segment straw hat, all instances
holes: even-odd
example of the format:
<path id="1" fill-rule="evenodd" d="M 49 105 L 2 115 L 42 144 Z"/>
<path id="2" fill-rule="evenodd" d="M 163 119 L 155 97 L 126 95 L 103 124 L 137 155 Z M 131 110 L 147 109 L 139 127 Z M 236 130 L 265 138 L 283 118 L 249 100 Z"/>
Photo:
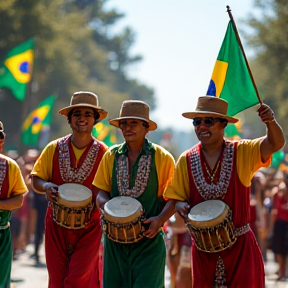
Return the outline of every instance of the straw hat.
<path id="1" fill-rule="evenodd" d="M 222 99 L 212 96 L 202 96 L 198 98 L 198 102 L 196 108 L 194 112 L 188 112 L 182 113 L 183 117 L 187 118 L 192 119 L 199 117 L 214 117 L 228 119 L 226 120 L 230 123 L 234 123 L 238 122 L 238 119 L 228 116 L 227 115 L 228 106 L 228 102 Z"/>
<path id="2" fill-rule="evenodd" d="M 109 123 L 114 126 L 118 128 L 119 128 L 119 121 L 125 119 L 137 119 L 145 121 L 149 124 L 149 131 L 153 131 L 157 129 L 157 124 L 153 121 L 149 119 L 149 112 L 150 108 L 148 104 L 142 101 L 134 100 L 127 100 L 122 103 L 122 108 L 121 106 L 119 117 L 114 119 L 109 120 Z"/>
<path id="3" fill-rule="evenodd" d="M 60 110 L 59 113 L 60 114 L 67 117 L 70 110 L 81 107 L 86 107 L 91 108 L 97 111 L 100 115 L 98 121 L 102 120 L 106 118 L 108 114 L 108 112 L 103 109 L 99 106 L 98 96 L 95 94 L 91 92 L 84 91 L 80 91 L 74 93 L 71 98 L 70 105 Z"/>

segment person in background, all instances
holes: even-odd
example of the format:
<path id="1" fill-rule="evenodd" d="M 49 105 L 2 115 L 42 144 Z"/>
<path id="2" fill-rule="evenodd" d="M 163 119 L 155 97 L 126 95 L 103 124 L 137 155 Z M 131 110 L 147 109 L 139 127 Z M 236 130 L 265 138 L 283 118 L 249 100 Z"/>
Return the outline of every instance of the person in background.
<path id="1" fill-rule="evenodd" d="M 0 288 L 9 288 L 10 286 L 11 278 L 12 253 L 12 243 L 11 238 L 10 225 L 9 221 L 11 217 L 11 211 L 18 209 L 23 205 L 24 197 L 28 191 L 23 178 L 21 174 L 20 169 L 16 162 L 10 158 L 2 154 L 6 136 L 4 131 L 4 127 L 2 122 L 0 122 L 0 261 L 1 265 L 0 274 Z"/>
<path id="2" fill-rule="evenodd" d="M 103 143 L 92 136 L 92 130 L 95 123 L 106 118 L 108 112 L 101 108 L 98 103 L 98 96 L 92 92 L 80 91 L 74 93 L 71 98 L 70 105 L 60 110 L 59 113 L 67 118 L 67 121 L 72 130 L 72 134 L 67 135 L 51 142 L 46 146 L 37 160 L 31 173 L 32 179 L 32 186 L 35 192 L 45 194 L 46 198 L 49 203 L 46 215 L 45 224 L 45 247 L 46 263 L 49 275 L 49 288 L 62 288 L 83 287 L 96 288 L 100 287 L 98 264 L 99 260 L 98 256 L 101 237 L 100 214 L 98 210 L 95 206 L 95 201 L 97 194 L 97 190 L 93 189 L 92 201 L 83 209 L 86 222 L 84 227 L 77 228 L 74 223 L 69 223 L 70 227 L 63 226 L 64 224 L 61 219 L 53 219 L 53 209 L 60 209 L 64 212 L 69 210 L 67 220 L 73 221 L 77 218 L 75 212 L 59 205 L 57 207 L 57 201 L 59 197 L 58 187 L 63 184 L 68 183 L 75 183 L 83 185 L 92 191 L 92 182 L 101 159 L 108 147 Z M 79 195 L 81 191 L 77 190 Z"/>
<path id="3" fill-rule="evenodd" d="M 262 255 L 254 235 L 249 226 L 250 214 L 250 192 L 251 180 L 255 172 L 262 166 L 269 166 L 272 154 L 283 147 L 285 140 L 282 129 L 277 122 L 274 113 L 268 105 L 262 103 L 258 111 L 259 116 L 266 127 L 268 132 L 265 136 L 251 140 L 228 141 L 224 139 L 224 130 L 228 123 L 236 123 L 239 119 L 227 116 L 228 104 L 225 100 L 210 96 L 198 97 L 198 101 L 195 111 L 183 113 L 184 117 L 192 120 L 199 143 L 187 151 L 183 152 L 178 159 L 172 182 L 163 194 L 165 198 L 178 200 L 174 208 L 184 220 L 189 222 L 188 214 L 197 204 L 204 209 L 213 200 L 226 209 L 220 212 L 228 211 L 224 221 L 219 224 L 227 229 L 234 226 L 228 240 L 223 241 L 222 230 L 215 228 L 220 236 L 215 235 L 222 245 L 217 245 L 212 241 L 211 250 L 209 245 L 201 245 L 201 242 L 192 226 L 190 230 L 193 237 L 192 246 L 192 276 L 193 288 L 223 287 L 244 288 L 265 288 L 264 265 Z M 206 229 L 211 229 L 209 233 L 214 233 L 214 227 L 211 223 L 212 227 L 197 227 L 204 238 Z"/>
<path id="4" fill-rule="evenodd" d="M 146 220 L 143 222 L 147 229 L 144 233 L 144 238 L 136 242 L 130 243 L 122 243 L 115 241 L 104 235 L 104 269 L 103 284 L 105 288 L 152 288 L 164 288 L 165 256 L 166 254 L 162 228 L 164 224 L 174 213 L 174 202 L 163 199 L 163 193 L 164 189 L 171 179 L 174 168 L 174 159 L 170 153 L 162 147 L 151 142 L 146 137 L 148 132 L 156 130 L 157 124 L 149 118 L 149 105 L 144 102 L 135 100 L 127 100 L 122 103 L 119 117 L 109 121 L 110 124 L 120 129 L 126 142 L 111 147 L 105 154 L 97 171 L 93 184 L 99 191 L 97 198 L 97 205 L 101 211 L 105 211 L 104 205 L 111 199 L 120 196 L 132 197 L 140 202 L 145 212 Z"/>
<path id="5" fill-rule="evenodd" d="M 272 250 L 275 255 L 276 260 L 279 266 L 278 277 L 278 281 L 287 281 L 286 274 L 286 260 L 288 253 L 288 185 L 287 187 L 288 181 L 288 176 L 285 172 L 285 180 L 279 184 L 278 189 L 273 198 L 273 205 L 271 215 L 273 225 Z"/>

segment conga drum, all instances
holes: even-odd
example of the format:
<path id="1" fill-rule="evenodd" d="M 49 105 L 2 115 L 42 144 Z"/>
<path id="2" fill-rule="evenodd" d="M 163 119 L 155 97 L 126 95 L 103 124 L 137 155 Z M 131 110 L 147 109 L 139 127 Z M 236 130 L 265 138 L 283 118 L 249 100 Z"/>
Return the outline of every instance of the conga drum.
<path id="1" fill-rule="evenodd" d="M 145 230 L 141 223 L 144 219 L 144 214 L 143 209 L 141 203 L 137 200 L 131 197 L 125 196 L 119 196 L 113 198 L 104 204 L 104 213 L 102 217 L 102 230 L 105 235 L 110 239 L 115 242 L 126 244 L 134 243 L 139 241 L 144 237 L 143 233 Z"/>
<path id="2" fill-rule="evenodd" d="M 93 209 L 92 198 L 92 193 L 90 189 L 80 184 L 70 183 L 66 183 L 59 186 L 58 189 L 59 195 L 57 201 L 53 202 L 53 220 L 59 225 L 68 229 L 78 229 L 85 228 L 85 224 L 90 218 L 91 213 Z"/>
<path id="3" fill-rule="evenodd" d="M 212 253 L 221 251 L 226 249 L 230 247 L 234 244 L 237 239 L 234 230 L 234 226 L 232 221 L 232 217 L 230 209 L 227 204 L 220 200 L 207 200 L 196 205 L 191 209 L 188 215 L 187 226 L 189 229 L 195 242 L 196 246 L 199 250 Z"/>

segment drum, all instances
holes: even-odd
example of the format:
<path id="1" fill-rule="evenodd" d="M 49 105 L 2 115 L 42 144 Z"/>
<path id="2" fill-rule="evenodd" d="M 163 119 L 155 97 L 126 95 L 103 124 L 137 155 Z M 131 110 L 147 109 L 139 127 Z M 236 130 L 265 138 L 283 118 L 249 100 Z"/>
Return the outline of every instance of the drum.
<path id="1" fill-rule="evenodd" d="M 145 230 L 141 223 L 144 219 L 144 214 L 143 209 L 141 203 L 137 200 L 131 197 L 125 196 L 119 196 L 113 198 L 104 204 L 104 213 L 102 217 L 102 230 L 105 235 L 110 239 L 116 242 L 124 244 L 128 244 L 137 242 L 144 237 L 143 233 Z"/>
<path id="2" fill-rule="evenodd" d="M 91 213 L 93 209 L 92 196 L 92 191 L 85 186 L 79 184 L 71 183 L 67 183 L 59 186 L 58 189 L 59 195 L 57 201 L 53 202 L 53 220 L 59 225 L 68 229 L 78 229 L 85 228 L 85 223 L 90 220 Z"/>
<path id="3" fill-rule="evenodd" d="M 202 251 L 207 252 L 218 252 L 226 249 L 230 247 L 234 244 L 237 239 L 234 230 L 234 226 L 232 221 L 232 217 L 230 209 L 227 204 L 222 201 L 218 200 L 208 200 L 198 204 L 191 209 L 188 215 L 187 226 L 189 229 L 195 242 L 197 248 Z"/>

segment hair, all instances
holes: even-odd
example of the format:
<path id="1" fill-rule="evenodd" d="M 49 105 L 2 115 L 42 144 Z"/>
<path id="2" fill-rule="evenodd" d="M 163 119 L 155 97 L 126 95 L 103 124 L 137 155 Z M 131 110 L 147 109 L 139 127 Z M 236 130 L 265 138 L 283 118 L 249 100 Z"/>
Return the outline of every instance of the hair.
<path id="1" fill-rule="evenodd" d="M 148 129 L 150 127 L 148 122 L 144 121 L 142 121 L 142 126 L 143 126 Z"/>
<path id="2" fill-rule="evenodd" d="M 94 115 L 94 119 L 95 121 L 94 120 L 94 125 L 98 122 L 97 120 L 99 119 L 100 115 L 95 109 L 91 108 L 92 109 L 93 109 Z M 75 109 L 76 108 L 72 109 L 68 112 L 67 118 L 68 120 L 69 125 L 71 123 L 71 119 L 73 112 Z"/>

